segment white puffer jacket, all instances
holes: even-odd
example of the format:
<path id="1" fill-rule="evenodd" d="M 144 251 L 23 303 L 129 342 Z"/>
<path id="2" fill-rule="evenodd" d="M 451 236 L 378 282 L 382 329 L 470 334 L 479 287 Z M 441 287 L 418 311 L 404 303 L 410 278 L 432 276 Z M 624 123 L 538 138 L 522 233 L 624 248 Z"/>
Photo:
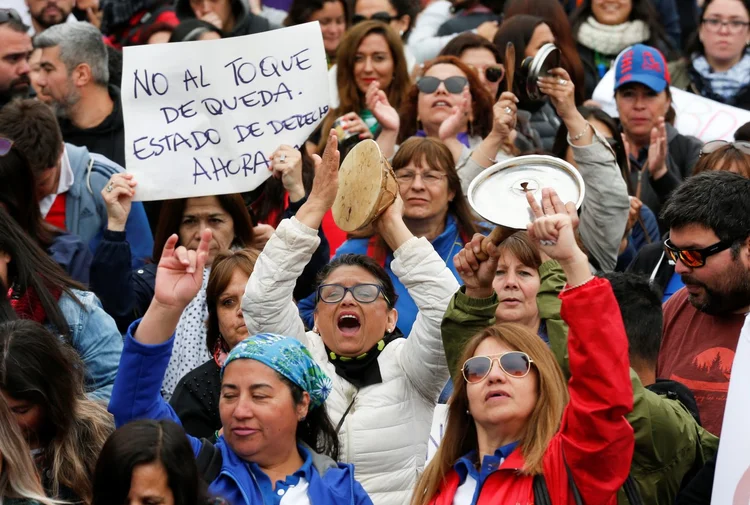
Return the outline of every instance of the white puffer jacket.
<path id="1" fill-rule="evenodd" d="M 337 425 L 352 400 L 352 406 L 339 433 L 342 462 L 355 464 L 355 476 L 369 494 L 375 505 L 406 505 L 409 501 L 418 476 L 423 470 L 434 409 L 438 397 L 449 376 L 441 338 L 440 324 L 451 298 L 459 286 L 454 276 L 426 239 L 411 238 L 395 252 L 391 268 L 406 287 L 420 310 L 408 339 L 398 339 L 387 345 L 378 358 L 383 383 L 358 389 L 337 374 L 329 360 L 321 337 L 312 331 L 306 333 L 292 296 L 296 280 L 309 260 L 319 241 L 316 231 L 291 218 L 282 222 L 266 245 L 247 284 L 242 307 L 249 333 L 271 332 L 297 338 L 308 348 L 317 362 L 333 380 L 333 389 L 326 403 L 333 426 Z"/>

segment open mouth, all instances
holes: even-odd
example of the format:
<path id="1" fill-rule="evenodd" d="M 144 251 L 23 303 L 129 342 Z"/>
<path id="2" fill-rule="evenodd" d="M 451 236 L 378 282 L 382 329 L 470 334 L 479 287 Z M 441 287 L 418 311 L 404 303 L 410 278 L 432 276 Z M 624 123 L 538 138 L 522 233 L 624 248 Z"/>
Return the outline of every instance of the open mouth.
<path id="1" fill-rule="evenodd" d="M 357 334 L 361 327 L 361 323 L 358 315 L 351 313 L 343 313 L 338 316 L 337 324 L 339 331 L 345 336 L 352 336 Z"/>
<path id="2" fill-rule="evenodd" d="M 434 108 L 441 107 L 451 108 L 452 107 L 451 104 L 446 101 L 441 100 L 435 102 L 432 107 Z"/>

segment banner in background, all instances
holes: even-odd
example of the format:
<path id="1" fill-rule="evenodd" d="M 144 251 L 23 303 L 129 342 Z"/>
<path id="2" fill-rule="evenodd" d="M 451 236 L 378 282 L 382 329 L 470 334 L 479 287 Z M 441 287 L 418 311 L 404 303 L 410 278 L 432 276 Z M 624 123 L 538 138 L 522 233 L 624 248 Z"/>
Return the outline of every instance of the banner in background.
<path id="1" fill-rule="evenodd" d="M 730 106 L 672 87 L 670 89 L 676 114 L 675 126 L 681 134 L 694 136 L 705 142 L 713 140 L 722 140 L 733 141 L 735 131 L 741 126 L 750 121 L 750 111 Z M 612 68 L 604 77 L 595 90 L 592 99 L 600 104 L 603 110 L 614 117 L 618 117 L 614 96 L 614 72 Z"/>
<path id="2" fill-rule="evenodd" d="M 146 201 L 244 192 L 254 189 L 269 177 L 270 155 L 282 144 L 300 147 L 328 112 L 328 67 L 319 24 L 315 22 L 257 34 L 219 40 L 125 47 L 121 94 L 125 126 L 126 168 L 138 181 L 137 199 Z"/>

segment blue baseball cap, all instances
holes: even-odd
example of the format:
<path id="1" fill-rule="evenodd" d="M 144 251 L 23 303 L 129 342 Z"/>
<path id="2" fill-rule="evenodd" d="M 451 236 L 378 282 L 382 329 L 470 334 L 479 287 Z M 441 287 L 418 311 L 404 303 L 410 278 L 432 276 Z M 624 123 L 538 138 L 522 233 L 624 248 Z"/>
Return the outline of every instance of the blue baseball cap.
<path id="1" fill-rule="evenodd" d="M 634 83 L 640 83 L 659 93 L 669 85 L 671 80 L 668 68 L 664 57 L 660 51 L 653 47 L 641 44 L 636 44 L 622 51 L 616 60 L 615 87 L 615 91 L 625 84 Z"/>

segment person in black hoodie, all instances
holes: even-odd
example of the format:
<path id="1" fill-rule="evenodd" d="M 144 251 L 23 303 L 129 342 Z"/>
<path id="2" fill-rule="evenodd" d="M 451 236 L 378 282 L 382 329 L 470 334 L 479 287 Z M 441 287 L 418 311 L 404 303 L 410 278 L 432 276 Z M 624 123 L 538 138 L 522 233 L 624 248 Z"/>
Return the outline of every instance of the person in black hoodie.
<path id="1" fill-rule="evenodd" d="M 124 127 L 119 87 L 109 85 L 108 53 L 99 30 L 89 23 L 65 23 L 47 29 L 35 38 L 35 47 L 42 49 L 42 53 L 38 83 L 44 94 L 52 98 L 52 106 L 58 117 L 64 141 L 75 145 L 87 147 L 90 152 L 101 154 L 124 167 L 125 157 Z"/>
<path id="2" fill-rule="evenodd" d="M 223 31 L 226 37 L 239 36 L 263 32 L 270 30 L 270 25 L 268 20 L 251 12 L 246 0 L 220 0 L 216 1 L 200 0 L 176 0 L 175 9 L 178 17 L 182 20 L 196 18 L 209 22 Z"/>

